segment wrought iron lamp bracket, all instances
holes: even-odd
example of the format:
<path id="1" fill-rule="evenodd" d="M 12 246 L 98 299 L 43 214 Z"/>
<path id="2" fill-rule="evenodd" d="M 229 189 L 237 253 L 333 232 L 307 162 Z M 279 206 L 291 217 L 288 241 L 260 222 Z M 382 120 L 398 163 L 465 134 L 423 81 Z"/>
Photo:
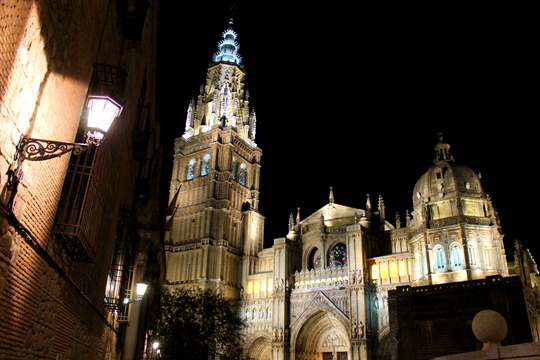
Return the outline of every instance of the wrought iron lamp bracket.
<path id="1" fill-rule="evenodd" d="M 69 152 L 73 152 L 74 155 L 78 155 L 87 149 L 89 145 L 85 143 L 72 143 L 24 137 L 25 136 L 21 134 L 21 138 L 17 146 L 17 150 L 14 156 L 15 161 L 19 160 L 21 162 L 25 160 L 34 161 L 41 161 L 59 157 Z"/>

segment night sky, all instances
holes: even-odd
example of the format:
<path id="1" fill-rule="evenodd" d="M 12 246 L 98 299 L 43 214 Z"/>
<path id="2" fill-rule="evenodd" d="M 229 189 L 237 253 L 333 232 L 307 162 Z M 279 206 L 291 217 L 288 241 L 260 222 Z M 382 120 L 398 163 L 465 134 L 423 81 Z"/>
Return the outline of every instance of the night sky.
<path id="1" fill-rule="evenodd" d="M 536 170 L 538 115 L 532 84 L 538 82 L 537 66 L 533 66 L 535 44 L 533 27 L 523 16 L 527 9 L 491 8 L 394 8 L 386 4 L 378 8 L 336 6 L 339 2 L 327 3 L 325 7 L 305 7 L 276 2 L 266 6 L 239 3 L 233 22 L 247 74 L 245 83 L 257 115 L 257 145 L 263 149 L 259 210 L 265 217 L 265 246 L 271 246 L 274 238 L 286 236 L 289 214 L 300 207 L 302 220 L 327 204 L 330 186 L 334 187 L 335 203 L 365 209 L 366 193 L 370 193 L 373 206 L 381 193 L 387 207 L 387 220 L 395 224 L 395 212 L 400 212 L 403 224 L 405 209 L 412 210 L 412 194 L 415 183 L 433 164 L 437 132 L 441 130 L 458 164 L 463 164 L 482 174 L 482 184 L 499 212 L 509 262 L 513 259 L 513 243 L 517 238 L 540 257 L 540 248 L 534 228 L 537 217 L 536 205 L 539 201 Z M 161 47 L 160 106 L 169 144 L 165 161 L 172 160 L 173 138 L 183 134 L 188 103 L 199 95 L 199 86 L 205 81 L 206 71 L 230 16 L 229 5 L 222 2 L 201 2 L 187 5 L 163 4 Z M 170 171 L 163 176 L 170 180 Z"/>

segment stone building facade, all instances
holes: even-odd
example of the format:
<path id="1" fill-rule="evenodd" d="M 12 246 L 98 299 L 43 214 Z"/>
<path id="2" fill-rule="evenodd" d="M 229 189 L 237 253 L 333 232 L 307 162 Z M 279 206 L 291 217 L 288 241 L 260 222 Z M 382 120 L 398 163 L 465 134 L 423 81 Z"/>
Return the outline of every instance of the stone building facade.
<path id="1" fill-rule="evenodd" d="M 143 279 L 156 285 L 150 289 L 157 290 L 164 267 L 164 252 L 159 231 L 158 181 L 161 164 L 160 125 L 156 118 L 156 43 L 159 11 L 158 2 L 104 1 L 79 2 L 29 0 L 3 3 L 0 9 L 1 68 L 0 85 L 0 359 L 138 359 L 142 355 L 146 332 L 146 311 L 150 297 L 125 305 L 124 300 L 136 300 L 130 293 L 134 283 Z M 88 147 L 77 156 L 70 153 L 43 161 L 32 161 L 30 153 L 37 148 L 37 155 L 48 155 L 56 148 L 55 143 L 35 142 L 29 147 L 21 148 L 21 137 L 84 144 L 86 121 L 88 116 L 87 101 L 89 95 L 107 95 L 123 106 L 123 111 L 114 123 L 99 147 Z"/>
<path id="2" fill-rule="evenodd" d="M 368 195 L 364 206 L 354 208 L 336 204 L 331 189 L 328 204 L 303 220 L 291 215 L 288 235 L 274 240 L 272 248 L 263 248 L 264 217 L 258 212 L 261 149 L 256 145 L 256 115 L 249 111 L 248 94 L 244 87 L 244 72 L 232 23 L 223 36 L 198 97 L 189 104 L 184 134 L 175 140 L 174 168 L 172 174 L 169 200 L 171 204 L 165 241 L 167 260 L 167 285 L 178 287 L 197 285 L 217 289 L 241 301 L 241 315 L 246 322 L 244 347 L 249 358 L 265 360 L 291 359 L 388 359 L 392 357 L 391 317 L 388 304 L 389 292 L 400 286 L 416 287 L 479 280 L 493 275 L 508 276 L 508 268 L 497 214 L 481 185 L 480 177 L 467 167 L 455 163 L 448 144 L 440 137 L 435 149 L 434 165 L 419 179 L 413 191 L 413 213 L 407 213 L 404 225 L 398 217 L 394 226 L 387 220 L 384 199 L 380 195 L 375 206 Z"/>

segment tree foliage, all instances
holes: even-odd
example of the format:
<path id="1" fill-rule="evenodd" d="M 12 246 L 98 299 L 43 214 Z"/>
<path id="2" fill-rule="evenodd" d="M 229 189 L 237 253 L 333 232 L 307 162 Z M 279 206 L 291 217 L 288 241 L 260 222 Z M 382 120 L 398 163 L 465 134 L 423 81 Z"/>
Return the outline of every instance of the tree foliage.
<path id="1" fill-rule="evenodd" d="M 238 314 L 238 301 L 227 298 L 213 290 L 194 289 L 163 290 L 161 301 L 157 314 L 156 335 L 160 342 L 161 356 L 163 360 L 182 359 L 189 360 L 193 359 L 202 360 L 210 359 L 223 360 L 244 359 L 240 345 L 240 331 L 244 324 Z"/>

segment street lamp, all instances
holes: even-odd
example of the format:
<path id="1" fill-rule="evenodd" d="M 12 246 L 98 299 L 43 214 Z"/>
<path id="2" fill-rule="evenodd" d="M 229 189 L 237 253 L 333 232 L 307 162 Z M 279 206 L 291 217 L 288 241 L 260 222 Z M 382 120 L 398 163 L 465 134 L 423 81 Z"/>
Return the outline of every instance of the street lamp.
<path id="1" fill-rule="evenodd" d="M 34 161 L 42 161 L 61 156 L 71 151 L 75 156 L 86 150 L 91 145 L 98 146 L 115 118 L 120 115 L 123 108 L 116 102 L 107 96 L 91 95 L 88 99 L 87 105 L 88 109 L 88 119 L 86 139 L 86 143 L 72 143 L 26 137 L 22 134 L 13 159 L 21 162 L 25 160 Z"/>
<path id="2" fill-rule="evenodd" d="M 148 284 L 144 282 L 141 281 L 136 283 L 136 296 L 135 298 L 131 300 L 128 297 L 124 298 L 124 303 L 125 305 L 130 304 L 134 302 L 140 301 L 142 300 L 148 286 Z"/>

